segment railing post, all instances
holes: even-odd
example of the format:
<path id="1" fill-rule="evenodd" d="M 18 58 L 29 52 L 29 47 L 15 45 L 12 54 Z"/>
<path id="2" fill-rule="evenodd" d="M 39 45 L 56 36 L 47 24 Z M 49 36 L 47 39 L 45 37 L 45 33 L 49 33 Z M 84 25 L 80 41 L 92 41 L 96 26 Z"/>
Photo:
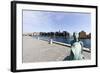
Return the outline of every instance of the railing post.
<path id="1" fill-rule="evenodd" d="M 51 45 L 53 42 L 53 40 L 51 38 L 49 42 Z"/>

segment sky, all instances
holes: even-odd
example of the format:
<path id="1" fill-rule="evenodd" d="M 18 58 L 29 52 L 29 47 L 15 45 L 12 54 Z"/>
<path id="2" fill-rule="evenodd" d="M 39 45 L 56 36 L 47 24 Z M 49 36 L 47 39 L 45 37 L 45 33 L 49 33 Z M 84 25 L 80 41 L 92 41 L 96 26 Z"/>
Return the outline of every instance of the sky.
<path id="1" fill-rule="evenodd" d="M 87 13 L 69 12 L 62 12 L 46 11 L 35 11 L 27 10 L 23 10 L 23 33 L 36 32 L 51 32 L 60 31 L 58 30 L 63 31 L 68 31 L 69 33 L 78 32 L 82 31 L 82 30 L 88 33 L 92 32 L 91 31 L 91 14 Z"/>

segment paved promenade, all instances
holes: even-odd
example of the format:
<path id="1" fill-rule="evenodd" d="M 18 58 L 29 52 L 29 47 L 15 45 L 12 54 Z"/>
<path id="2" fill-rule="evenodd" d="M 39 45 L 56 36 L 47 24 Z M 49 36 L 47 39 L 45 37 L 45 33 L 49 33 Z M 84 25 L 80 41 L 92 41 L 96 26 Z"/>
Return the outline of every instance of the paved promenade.
<path id="1" fill-rule="evenodd" d="M 49 44 L 49 42 L 41 40 L 35 39 L 34 39 L 31 37 L 27 36 L 23 36 L 23 62 L 27 63 L 34 62 L 39 62 L 54 61 L 62 61 L 65 57 L 69 56 L 70 52 L 70 47 L 64 46 L 58 44 L 54 44 L 53 42 L 53 44 Z M 83 52 L 85 57 L 85 59 L 90 59 L 90 55 L 92 54 L 85 52 Z"/>

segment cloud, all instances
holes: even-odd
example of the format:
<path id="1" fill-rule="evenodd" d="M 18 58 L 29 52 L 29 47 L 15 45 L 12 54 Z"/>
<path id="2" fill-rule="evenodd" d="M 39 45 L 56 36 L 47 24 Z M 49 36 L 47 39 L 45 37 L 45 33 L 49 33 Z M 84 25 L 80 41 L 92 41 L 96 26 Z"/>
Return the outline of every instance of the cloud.
<path id="1" fill-rule="evenodd" d="M 40 11 L 23 11 L 23 32 L 46 32 L 55 31 L 59 31 L 59 30 L 72 32 L 77 31 L 84 30 L 88 32 L 92 31 L 91 30 L 91 18 L 90 14 L 78 13 L 74 13 L 56 12 Z"/>

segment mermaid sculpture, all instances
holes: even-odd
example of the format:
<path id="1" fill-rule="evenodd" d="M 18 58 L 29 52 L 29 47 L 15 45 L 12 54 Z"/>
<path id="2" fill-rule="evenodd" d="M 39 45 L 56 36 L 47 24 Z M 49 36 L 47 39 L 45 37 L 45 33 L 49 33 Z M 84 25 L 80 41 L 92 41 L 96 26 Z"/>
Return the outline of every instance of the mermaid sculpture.
<path id="1" fill-rule="evenodd" d="M 84 59 L 83 52 L 83 43 L 80 41 L 79 41 L 78 37 L 79 39 L 79 34 L 75 32 L 73 34 L 74 39 L 75 40 L 71 41 L 71 50 L 70 55 L 65 58 L 64 60 L 80 60 Z"/>

